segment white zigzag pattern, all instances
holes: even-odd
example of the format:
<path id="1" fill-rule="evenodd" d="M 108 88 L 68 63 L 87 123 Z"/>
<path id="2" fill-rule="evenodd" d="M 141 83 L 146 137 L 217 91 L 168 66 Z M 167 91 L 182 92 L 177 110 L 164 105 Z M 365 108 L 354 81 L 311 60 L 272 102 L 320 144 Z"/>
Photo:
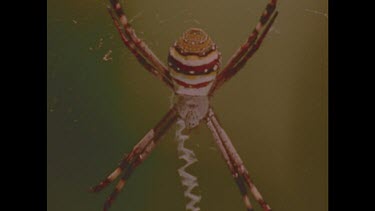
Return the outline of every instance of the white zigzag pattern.
<path id="1" fill-rule="evenodd" d="M 199 202 L 201 200 L 201 196 L 196 195 L 191 192 L 195 187 L 199 186 L 198 182 L 197 181 L 197 177 L 194 176 L 186 172 L 185 169 L 189 166 L 198 161 L 193 151 L 188 149 L 184 147 L 184 142 L 190 137 L 187 135 L 183 135 L 182 132 L 185 128 L 185 124 L 184 120 L 180 119 L 177 122 L 176 138 L 178 142 L 178 146 L 177 148 L 179 155 L 179 159 L 182 159 L 186 161 L 185 165 L 178 169 L 178 172 L 181 178 L 181 182 L 183 186 L 187 187 L 186 191 L 184 192 L 184 196 L 190 200 L 186 205 L 186 210 L 197 211 L 201 210 L 200 209 L 200 208 L 195 206 L 195 204 Z"/>

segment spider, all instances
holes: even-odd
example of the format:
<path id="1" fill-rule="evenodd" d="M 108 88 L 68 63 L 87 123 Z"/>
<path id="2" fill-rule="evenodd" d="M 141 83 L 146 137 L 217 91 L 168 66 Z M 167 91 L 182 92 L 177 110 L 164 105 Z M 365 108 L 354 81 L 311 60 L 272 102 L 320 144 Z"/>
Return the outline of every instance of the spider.
<path id="1" fill-rule="evenodd" d="M 270 207 L 265 201 L 253 182 L 240 157 L 227 134 L 221 126 L 218 119 L 208 101 L 218 89 L 238 72 L 254 54 L 258 49 L 277 16 L 276 6 L 277 0 L 270 0 L 261 16 L 259 21 L 246 41 L 234 54 L 220 71 L 221 59 L 221 54 L 218 50 L 216 45 L 202 28 L 188 28 L 169 50 L 168 61 L 168 66 L 162 63 L 142 40 L 138 38 L 134 30 L 130 24 L 118 0 L 110 0 L 110 4 L 107 8 L 123 42 L 144 68 L 163 82 L 175 93 L 176 99 L 174 104 L 160 122 L 145 135 L 134 147 L 129 154 L 125 155 L 115 170 L 99 184 L 91 188 L 91 192 L 98 192 L 122 175 L 114 190 L 105 202 L 103 211 L 107 211 L 119 193 L 123 188 L 134 170 L 146 159 L 160 141 L 163 135 L 177 120 L 181 119 L 185 122 L 188 129 L 196 128 L 201 122 L 205 122 L 212 134 L 215 142 L 231 173 L 238 187 L 247 210 L 254 210 L 248 195 L 248 190 L 260 205 L 264 211 L 271 211 Z"/>

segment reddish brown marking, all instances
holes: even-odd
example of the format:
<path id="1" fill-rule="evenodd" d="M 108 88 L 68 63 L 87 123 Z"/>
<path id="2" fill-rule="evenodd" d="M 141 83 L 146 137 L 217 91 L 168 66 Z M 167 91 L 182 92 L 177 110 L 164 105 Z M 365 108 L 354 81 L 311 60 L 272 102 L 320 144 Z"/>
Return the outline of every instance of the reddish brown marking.
<path id="1" fill-rule="evenodd" d="M 98 185 L 90 188 L 90 191 L 93 192 L 98 192 L 100 191 L 111 183 L 112 182 L 108 179 L 103 180 L 99 185 Z"/>
<path id="2" fill-rule="evenodd" d="M 116 198 L 119 192 L 116 188 L 111 194 L 105 203 L 103 209 L 103 211 L 107 211 L 109 209 L 113 202 Z"/>
<path id="3" fill-rule="evenodd" d="M 205 82 L 196 84 L 189 84 L 174 78 L 172 79 L 178 84 L 185 87 L 186 88 L 195 88 L 195 89 L 204 87 L 208 85 L 208 84 L 212 82 L 212 81 Z"/>
<path id="4" fill-rule="evenodd" d="M 266 10 L 265 9 L 266 14 L 261 16 L 260 21 L 263 26 L 268 20 L 270 16 L 273 12 L 275 9 L 275 5 L 271 5 L 273 4 L 271 3 L 267 5 Z"/>
<path id="5" fill-rule="evenodd" d="M 172 64 L 172 66 L 171 68 L 178 72 L 189 75 L 201 75 L 208 74 L 214 71 L 214 68 L 216 64 L 218 69 L 220 62 L 220 56 L 215 60 L 207 64 L 206 64 L 199 66 L 191 66 L 185 65 L 181 63 L 169 55 L 168 58 L 168 62 Z M 190 73 L 190 71 L 194 71 L 194 73 Z M 206 70 L 207 68 L 207 72 L 203 72 Z"/>
<path id="6" fill-rule="evenodd" d="M 244 178 L 248 186 L 249 187 L 250 187 L 254 186 L 254 182 L 251 179 L 248 173 L 249 172 L 244 172 L 243 174 L 243 178 Z M 263 198 L 259 200 L 257 200 L 257 201 L 265 211 L 271 211 L 271 208 L 270 210 L 268 205 Z"/>

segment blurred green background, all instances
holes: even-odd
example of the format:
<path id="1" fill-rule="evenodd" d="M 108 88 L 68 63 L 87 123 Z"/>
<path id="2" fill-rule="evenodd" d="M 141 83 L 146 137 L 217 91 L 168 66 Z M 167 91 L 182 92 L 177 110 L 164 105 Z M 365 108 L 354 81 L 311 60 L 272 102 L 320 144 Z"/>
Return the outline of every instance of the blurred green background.
<path id="1" fill-rule="evenodd" d="M 114 185 L 97 194 L 87 193 L 88 188 L 97 183 L 115 168 L 122 155 L 130 150 L 148 130 L 154 126 L 169 108 L 171 93 L 167 88 L 139 65 L 122 43 L 105 8 L 106 1 L 93 0 L 67 1 L 48 0 L 47 39 L 48 60 L 47 65 L 47 121 L 48 153 L 47 171 L 48 211 L 99 211 Z M 211 102 L 223 125 L 241 156 L 260 191 L 275 211 L 328 211 L 328 126 L 327 122 L 328 34 L 327 0 L 291 0 L 278 2 L 280 14 L 261 48 L 241 72 L 220 90 Z M 245 40 L 257 22 L 266 4 L 267 0 L 192 0 L 188 1 L 178 0 L 128 0 L 124 8 L 138 34 L 162 60 L 166 61 L 169 46 L 189 27 L 199 27 L 205 30 L 216 43 L 222 52 L 224 65 L 234 52 Z M 173 128 L 144 164 L 139 167 L 110 210 L 117 211 L 131 211 L 184 210 L 186 202 L 177 169 L 185 163 L 177 158 L 176 145 Z M 196 190 L 202 197 L 199 207 L 205 211 L 245 210 L 240 194 L 205 125 L 201 125 L 191 133 L 188 146 L 195 151 L 199 161 L 188 169 L 197 177 L 200 185 Z M 106 61 L 102 59 L 109 51 L 111 60 Z M 256 204 L 256 210 L 262 210 Z"/>

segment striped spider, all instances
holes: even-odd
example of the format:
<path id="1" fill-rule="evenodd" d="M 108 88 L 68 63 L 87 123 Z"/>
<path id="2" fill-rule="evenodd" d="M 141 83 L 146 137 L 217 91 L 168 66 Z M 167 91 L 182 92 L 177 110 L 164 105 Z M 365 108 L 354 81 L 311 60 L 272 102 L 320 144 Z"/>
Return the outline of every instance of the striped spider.
<path id="1" fill-rule="evenodd" d="M 104 211 L 108 210 L 118 194 L 123 188 L 132 173 L 148 156 L 154 149 L 168 129 L 178 120 L 183 120 L 189 130 L 194 128 L 204 121 L 212 133 L 214 140 L 232 175 L 238 187 L 247 210 L 253 210 L 248 195 L 248 189 L 264 211 L 271 211 L 270 207 L 265 201 L 251 179 L 248 172 L 230 139 L 220 124 L 209 102 L 209 98 L 227 81 L 233 77 L 246 63 L 258 49 L 277 16 L 276 6 L 277 0 L 270 0 L 261 16 L 259 21 L 246 41 L 234 54 L 220 71 L 221 55 L 212 39 L 200 28 L 191 28 L 185 31 L 169 50 L 168 61 L 168 66 L 164 65 L 143 41 L 139 39 L 129 22 L 118 0 L 110 0 L 111 5 L 108 10 L 119 33 L 123 42 L 144 68 L 163 82 L 176 94 L 175 103 L 159 123 L 147 133 L 121 161 L 115 170 L 99 184 L 90 189 L 94 192 L 98 192 L 122 175 L 115 189 L 104 204 Z"/>

